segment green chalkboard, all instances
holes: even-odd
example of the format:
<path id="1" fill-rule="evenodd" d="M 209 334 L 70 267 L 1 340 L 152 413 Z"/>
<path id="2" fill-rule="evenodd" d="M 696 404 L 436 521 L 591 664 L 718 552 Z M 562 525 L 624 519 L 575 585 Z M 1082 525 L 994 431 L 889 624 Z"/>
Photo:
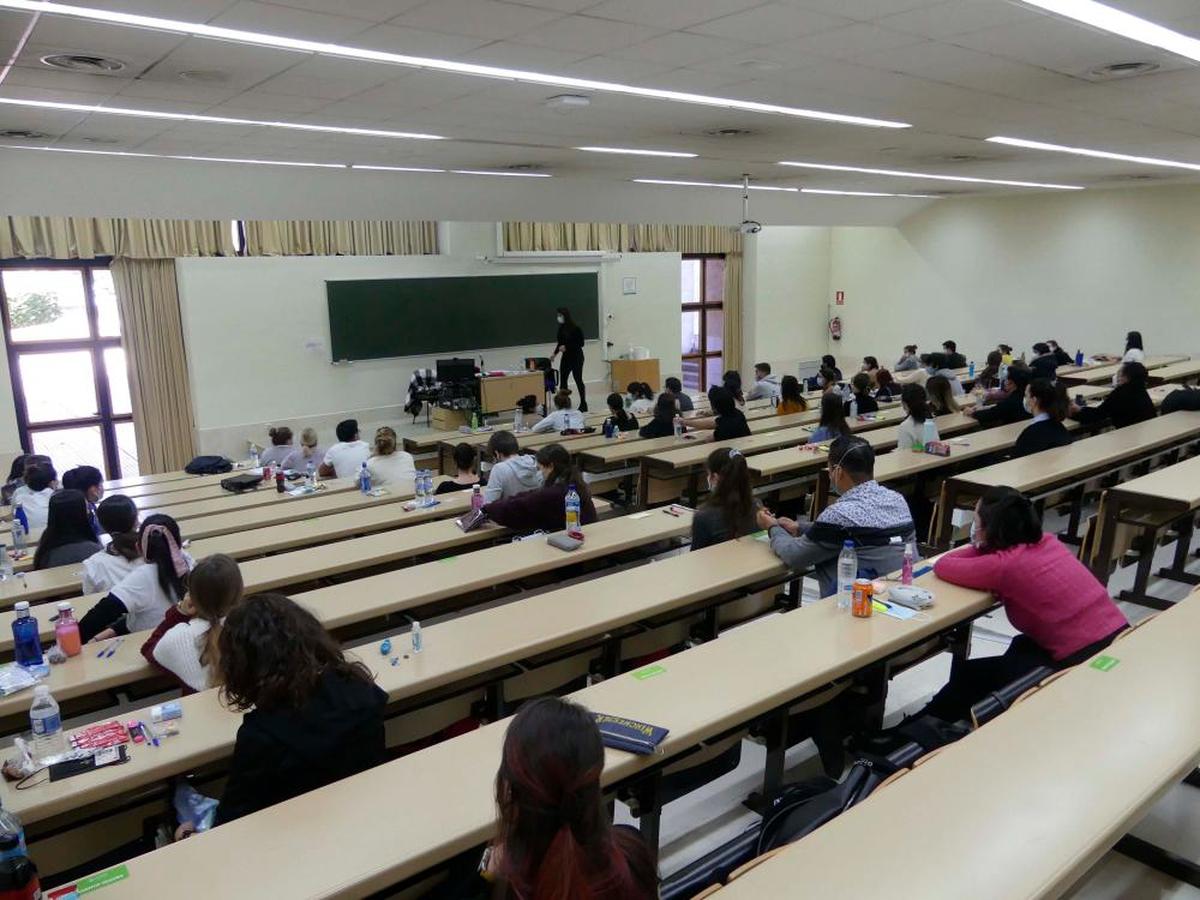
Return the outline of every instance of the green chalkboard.
<path id="1" fill-rule="evenodd" d="M 535 344 L 545 345 L 548 357 L 556 340 L 556 307 L 566 306 L 588 340 L 599 339 L 598 273 L 511 275 L 326 281 L 332 361 L 359 360 L 454 353 L 467 354 L 474 350 Z"/>

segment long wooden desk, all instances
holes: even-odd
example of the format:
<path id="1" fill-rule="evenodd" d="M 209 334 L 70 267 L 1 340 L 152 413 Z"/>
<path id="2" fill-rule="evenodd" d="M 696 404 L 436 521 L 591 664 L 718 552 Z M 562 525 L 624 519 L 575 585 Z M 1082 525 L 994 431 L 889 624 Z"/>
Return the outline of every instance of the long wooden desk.
<path id="1" fill-rule="evenodd" d="M 1090 384 L 1097 384 L 1111 380 L 1120 370 L 1122 364 L 1116 363 L 1087 370 L 1058 376 L 1058 380 L 1067 385 Z M 1147 356 L 1144 365 L 1149 370 L 1154 370 L 1187 360 L 1187 356 L 1173 355 L 1160 355 L 1156 356 Z"/>
<path id="2" fill-rule="evenodd" d="M 1154 369 L 1150 374 L 1150 380 L 1152 384 L 1169 383 L 1178 383 L 1185 384 L 1196 381 L 1200 376 L 1200 360 L 1188 360 Z"/>
<path id="3" fill-rule="evenodd" d="M 190 492 L 148 495 L 134 499 L 143 519 L 152 514 L 159 513 L 167 514 L 178 520 L 261 507 L 274 507 L 292 503 L 302 503 L 322 495 L 330 495 L 358 490 L 357 479 L 340 479 L 323 479 L 317 492 L 295 496 L 285 493 L 278 493 L 274 486 L 263 486 L 258 489 L 237 494 L 225 491 L 205 496 L 192 496 L 182 500 L 177 498 Z M 408 498 L 413 494 L 412 485 L 387 485 L 388 492 Z M 199 491 L 209 490 L 202 487 Z"/>
<path id="4" fill-rule="evenodd" d="M 855 900 L 879 896 L 897 900 L 1037 900 L 1060 897 L 1200 761 L 1200 724 L 1194 692 L 1181 687 L 1200 683 L 1200 598 L 1193 596 L 1104 651 L 1120 662 L 1107 671 L 1082 664 L 975 732 L 943 749 L 938 755 L 790 847 L 736 879 L 716 894 L 723 900 L 756 900 L 767 897 Z M 914 811 L 919 811 L 920 827 L 913 827 Z"/>
<path id="5" fill-rule="evenodd" d="M 130 878 L 106 889 L 114 899 L 158 896 L 164 883 L 181 897 L 254 896 L 265 890 L 272 895 L 309 898 L 363 896 L 400 882 L 488 839 L 495 821 L 494 776 L 508 720 L 504 720 L 242 819 L 129 862 Z M 766 715 L 786 714 L 786 707 L 798 698 L 972 619 L 992 606 L 990 596 L 939 582 L 930 575 L 917 582 L 933 588 L 939 600 L 927 619 L 902 622 L 883 616 L 858 621 L 827 602 L 751 623 L 712 641 L 659 661 L 660 674 L 644 679 L 628 673 L 577 692 L 571 698 L 589 708 L 661 725 L 671 729 L 658 755 L 643 757 L 607 750 L 602 783 L 608 787 L 636 781 L 706 740 Z M 424 812 L 418 821 L 396 817 L 395 797 Z M 223 866 L 205 866 L 206 878 L 179 879 L 178 871 L 199 871 L 205 860 L 222 859 Z M 354 835 L 337 854 L 328 854 L 330 835 Z M 212 715 L 201 706 L 193 717 L 205 728 Z M 297 821 L 320 821 L 321 828 L 295 829 Z"/>
<path id="6" fill-rule="evenodd" d="M 1085 482 L 1090 479 L 1161 452 L 1181 447 L 1200 439 L 1200 412 L 1177 412 L 1134 425 L 1076 441 L 1070 446 L 1052 449 L 1023 458 L 956 475 L 943 482 L 934 544 L 945 549 L 950 544 L 952 511 L 972 503 L 990 487 L 1001 485 L 1013 487 L 1025 494 L 1043 496 L 1049 492 Z"/>

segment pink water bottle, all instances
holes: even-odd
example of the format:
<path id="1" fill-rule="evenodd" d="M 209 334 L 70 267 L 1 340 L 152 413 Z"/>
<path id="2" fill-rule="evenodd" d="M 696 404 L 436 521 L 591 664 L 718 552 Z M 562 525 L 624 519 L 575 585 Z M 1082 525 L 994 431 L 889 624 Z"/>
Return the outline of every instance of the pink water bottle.
<path id="1" fill-rule="evenodd" d="M 479 484 L 472 487 L 471 506 L 472 511 L 479 511 L 484 506 L 484 501 Z"/>
<path id="2" fill-rule="evenodd" d="M 64 654 L 69 657 L 81 654 L 81 637 L 78 623 L 73 614 L 73 608 L 71 602 L 63 601 L 58 604 L 58 616 L 55 626 L 55 633 L 57 644 Z"/>

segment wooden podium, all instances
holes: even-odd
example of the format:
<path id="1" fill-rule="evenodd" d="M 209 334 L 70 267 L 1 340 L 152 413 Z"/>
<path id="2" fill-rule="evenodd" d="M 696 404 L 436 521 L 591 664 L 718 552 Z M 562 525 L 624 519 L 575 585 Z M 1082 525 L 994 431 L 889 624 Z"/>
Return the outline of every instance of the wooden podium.
<path id="1" fill-rule="evenodd" d="M 482 410 L 486 413 L 495 413 L 514 409 L 520 399 L 531 394 L 538 398 L 539 403 L 543 402 L 545 391 L 545 377 L 543 372 L 537 371 L 511 375 L 482 377 L 480 381 L 480 395 Z"/>
<path id="2" fill-rule="evenodd" d="M 635 381 L 648 383 L 655 393 L 661 391 L 660 370 L 660 361 L 655 358 L 638 360 L 618 359 L 610 360 L 612 390 L 619 393 L 624 391 L 628 384 Z"/>

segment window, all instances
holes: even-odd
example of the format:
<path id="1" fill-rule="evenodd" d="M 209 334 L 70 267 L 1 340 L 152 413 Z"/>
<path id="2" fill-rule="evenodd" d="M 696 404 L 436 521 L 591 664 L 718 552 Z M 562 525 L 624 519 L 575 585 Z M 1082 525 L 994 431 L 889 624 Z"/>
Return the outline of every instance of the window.
<path id="1" fill-rule="evenodd" d="M 681 270 L 682 336 L 681 350 L 682 354 L 683 385 L 686 390 L 705 391 L 711 385 L 721 383 L 723 372 L 723 338 L 724 316 L 723 310 L 725 261 L 723 256 L 684 256 Z"/>
<path id="2" fill-rule="evenodd" d="M 27 451 L 50 456 L 59 474 L 78 465 L 94 465 L 113 479 L 139 474 L 129 382 L 114 284 L 106 262 L 22 262 L 0 263 L 0 304 L 21 443 Z"/>

